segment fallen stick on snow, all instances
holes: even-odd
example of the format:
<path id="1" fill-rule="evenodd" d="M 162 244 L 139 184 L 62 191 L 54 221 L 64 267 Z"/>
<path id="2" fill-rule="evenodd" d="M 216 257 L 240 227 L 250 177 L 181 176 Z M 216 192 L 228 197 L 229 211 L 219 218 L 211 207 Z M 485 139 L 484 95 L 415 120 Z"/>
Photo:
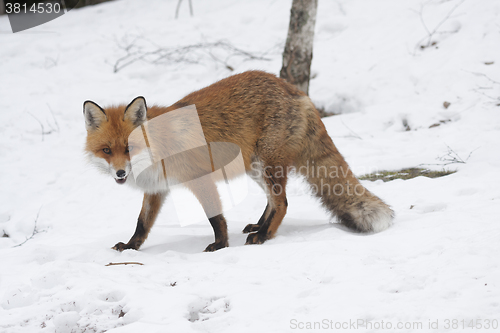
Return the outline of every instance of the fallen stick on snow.
<path id="1" fill-rule="evenodd" d="M 137 265 L 144 265 L 143 263 L 135 262 L 127 262 L 115 263 L 111 262 L 105 265 L 105 266 L 122 265 L 136 264 Z"/>

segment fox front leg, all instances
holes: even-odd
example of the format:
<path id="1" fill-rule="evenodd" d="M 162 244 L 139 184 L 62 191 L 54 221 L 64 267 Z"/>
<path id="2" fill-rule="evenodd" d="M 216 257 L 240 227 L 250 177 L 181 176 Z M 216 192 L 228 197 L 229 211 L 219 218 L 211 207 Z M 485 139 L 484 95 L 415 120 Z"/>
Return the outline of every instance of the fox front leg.
<path id="1" fill-rule="evenodd" d="M 125 244 L 121 242 L 117 243 L 112 249 L 116 250 L 120 252 L 127 249 L 131 249 L 138 250 L 143 243 L 146 239 L 158 215 L 162 205 L 166 196 L 166 193 L 161 193 L 149 194 L 145 193 L 144 196 L 142 208 L 138 220 L 136 229 L 134 234 L 131 238 L 128 243 Z"/>

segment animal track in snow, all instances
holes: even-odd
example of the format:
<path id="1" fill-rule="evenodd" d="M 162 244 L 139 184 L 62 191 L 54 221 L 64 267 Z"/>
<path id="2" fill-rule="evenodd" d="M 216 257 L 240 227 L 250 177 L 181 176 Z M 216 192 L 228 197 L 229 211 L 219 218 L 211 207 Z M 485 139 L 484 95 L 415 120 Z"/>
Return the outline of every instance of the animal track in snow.
<path id="1" fill-rule="evenodd" d="M 189 307 L 189 313 L 187 319 L 192 322 L 199 321 L 204 321 L 214 317 L 217 317 L 227 312 L 231 309 L 229 299 L 223 298 L 214 297 L 209 299 L 200 299 L 192 303 Z"/>

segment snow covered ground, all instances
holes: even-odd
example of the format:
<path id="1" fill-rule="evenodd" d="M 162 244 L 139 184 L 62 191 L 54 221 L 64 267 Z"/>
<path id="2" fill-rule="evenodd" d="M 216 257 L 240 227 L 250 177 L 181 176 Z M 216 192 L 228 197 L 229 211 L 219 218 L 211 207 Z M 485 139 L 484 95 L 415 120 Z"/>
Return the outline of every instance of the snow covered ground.
<path id="1" fill-rule="evenodd" d="M 103 105 L 129 102 L 140 94 L 150 103 L 169 105 L 186 94 L 229 75 L 254 68 L 279 73 L 291 0 L 219 1 L 193 1 L 194 17 L 189 16 L 187 2 L 183 3 L 178 20 L 174 19 L 176 0 L 134 1 L 123 0 L 76 10 L 42 26 L 11 35 L 7 16 L 0 17 L 0 236 L 0 273 L 0 332 L 282 332 L 305 331 L 424 331 L 443 332 L 500 331 L 500 105 L 500 2 L 496 0 L 379 0 L 319 0 L 310 95 L 315 104 L 344 114 L 324 119 L 328 131 L 356 174 L 418 166 L 459 171 L 438 179 L 419 177 L 409 180 L 362 182 L 393 207 L 397 215 L 394 226 L 380 234 L 356 234 L 334 224 L 298 179 L 289 183 L 289 209 L 276 238 L 262 245 L 244 246 L 243 226 L 258 219 L 265 206 L 265 196 L 255 184 L 249 182 L 249 194 L 243 203 L 227 213 L 231 247 L 212 253 L 201 253 L 214 237 L 209 222 L 179 227 L 170 199 L 141 250 L 119 253 L 110 249 L 116 242 L 127 241 L 134 231 L 143 195 L 99 174 L 87 164 L 82 153 L 85 134 L 81 103 L 89 99 Z M 247 60 L 237 55 L 226 60 L 233 73 L 222 62 L 229 54 L 218 47 L 210 55 L 199 50 L 190 54 L 199 62 L 156 65 L 138 61 L 114 73 L 113 64 L 126 54 L 122 47 L 133 41 L 144 50 L 223 41 L 271 60 Z M 467 163 L 443 165 L 450 148 Z M 110 262 L 139 262 L 144 265 L 104 266 Z M 430 42 L 425 37 L 437 28 Z M 19 247 L 35 230 L 39 232 Z"/>

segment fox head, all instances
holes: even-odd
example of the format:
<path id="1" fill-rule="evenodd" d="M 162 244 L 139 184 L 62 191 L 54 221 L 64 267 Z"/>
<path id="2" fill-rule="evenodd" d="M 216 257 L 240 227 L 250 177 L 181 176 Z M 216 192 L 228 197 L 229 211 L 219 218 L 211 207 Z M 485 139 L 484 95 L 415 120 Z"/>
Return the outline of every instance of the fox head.
<path id="1" fill-rule="evenodd" d="M 87 132 L 87 138 L 85 150 L 90 158 L 91 163 L 98 167 L 101 171 L 112 176 L 118 184 L 124 184 L 131 171 L 130 153 L 135 149 L 128 141 L 130 135 L 135 128 L 143 124 L 147 119 L 147 106 L 144 97 L 139 96 L 126 106 L 124 105 L 109 107 L 105 109 L 91 101 L 84 101 L 83 110 Z"/>

